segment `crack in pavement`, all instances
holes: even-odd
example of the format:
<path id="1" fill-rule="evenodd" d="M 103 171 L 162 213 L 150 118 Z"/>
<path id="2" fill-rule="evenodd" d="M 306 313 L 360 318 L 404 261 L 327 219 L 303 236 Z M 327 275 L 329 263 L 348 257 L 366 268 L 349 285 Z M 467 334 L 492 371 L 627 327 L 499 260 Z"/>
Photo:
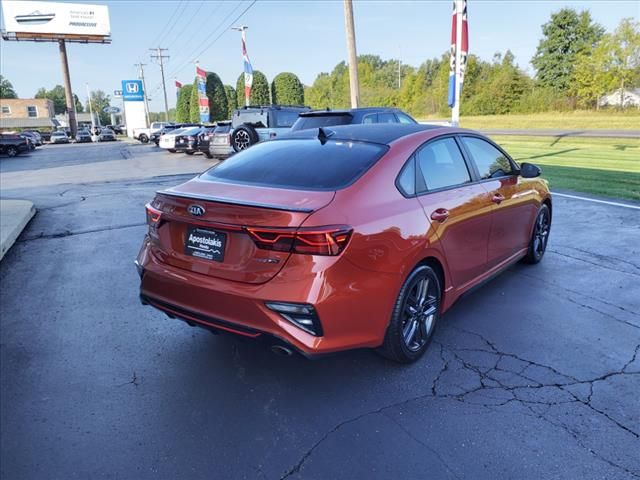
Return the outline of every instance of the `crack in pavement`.
<path id="1" fill-rule="evenodd" d="M 632 267 L 640 271 L 640 266 L 630 261 L 613 256 L 600 254 L 586 250 L 571 246 L 563 246 L 563 248 L 568 248 L 597 258 L 601 260 L 618 262 L 630 265 Z"/>
<path id="2" fill-rule="evenodd" d="M 517 403 L 527 409 L 532 416 L 566 432 L 575 440 L 577 445 L 599 460 L 630 475 L 640 478 L 640 471 L 635 471 L 617 462 L 586 444 L 583 437 L 568 424 L 549 418 L 549 412 L 553 406 L 579 405 L 590 410 L 636 441 L 640 438 L 640 432 L 614 418 L 606 412 L 595 407 L 592 402 L 594 384 L 620 375 L 639 375 L 640 371 L 629 371 L 630 367 L 637 360 L 640 350 L 640 344 L 635 347 L 632 357 L 619 370 L 611 371 L 594 378 L 582 379 L 562 372 L 554 367 L 499 350 L 496 345 L 481 334 L 452 326 L 456 330 L 465 336 L 475 338 L 483 342 L 480 348 L 462 348 L 434 341 L 439 347 L 439 357 L 442 364 L 431 385 L 428 392 L 373 409 L 342 421 L 329 430 L 304 452 L 297 462 L 279 478 L 283 480 L 299 473 L 306 462 L 320 445 L 340 429 L 365 417 L 380 414 L 390 418 L 385 411 L 428 398 L 452 400 L 486 408 L 493 411 L 509 404 Z M 466 388 L 447 378 L 449 373 L 455 374 L 462 371 L 475 375 L 474 385 Z M 397 420 L 391 419 L 408 435 L 434 453 L 447 466 L 444 458 L 409 432 Z M 587 397 L 582 398 L 571 389 L 576 386 L 586 386 L 589 390 Z M 471 398 L 476 394 L 489 396 L 479 403 Z M 574 413 L 572 418 L 580 419 L 581 413 Z M 490 393 L 497 393 L 498 397 L 491 397 Z M 475 359 L 466 357 L 476 355 Z"/>
<path id="3" fill-rule="evenodd" d="M 70 236 L 80 235 L 103 232 L 106 231 L 117 230 L 136 227 L 145 226 L 147 222 L 140 222 L 142 223 L 125 224 L 92 229 L 80 230 L 74 231 L 66 230 L 62 232 L 58 232 L 53 234 L 46 234 L 42 233 L 35 236 L 27 236 L 18 240 L 16 243 L 22 243 L 36 240 L 47 239 L 62 238 Z"/>
<path id="4" fill-rule="evenodd" d="M 635 276 L 640 276 L 640 274 L 619 269 L 599 263 L 590 261 L 582 258 L 565 253 L 557 251 L 558 250 L 547 249 L 546 252 L 569 258 L 576 260 L 593 265 L 598 267 L 625 274 Z"/>
<path id="5" fill-rule="evenodd" d="M 116 387 L 122 387 L 124 386 L 133 384 L 136 388 L 140 385 L 140 382 L 136 374 L 136 371 L 133 371 L 132 377 L 130 381 L 120 384 L 116 385 Z"/>

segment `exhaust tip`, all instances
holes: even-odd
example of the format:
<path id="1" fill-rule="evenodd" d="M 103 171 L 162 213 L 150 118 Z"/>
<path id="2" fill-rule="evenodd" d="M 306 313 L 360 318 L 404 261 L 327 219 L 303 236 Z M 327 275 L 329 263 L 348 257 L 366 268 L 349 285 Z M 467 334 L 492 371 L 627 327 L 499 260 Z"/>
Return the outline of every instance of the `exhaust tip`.
<path id="1" fill-rule="evenodd" d="M 293 354 L 293 350 L 289 348 L 282 345 L 275 345 L 271 346 L 271 351 L 276 354 L 282 356 L 290 356 Z"/>

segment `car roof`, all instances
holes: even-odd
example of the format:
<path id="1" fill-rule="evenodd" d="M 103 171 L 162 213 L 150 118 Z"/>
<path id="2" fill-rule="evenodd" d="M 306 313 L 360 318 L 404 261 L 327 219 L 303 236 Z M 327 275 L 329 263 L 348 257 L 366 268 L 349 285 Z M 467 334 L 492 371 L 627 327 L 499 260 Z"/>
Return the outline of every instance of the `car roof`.
<path id="1" fill-rule="evenodd" d="M 450 128 L 436 125 L 410 124 L 360 124 L 333 126 L 295 131 L 279 138 L 283 140 L 289 138 L 319 138 L 321 129 L 329 140 L 345 140 L 367 142 L 388 145 L 398 139 L 415 133 L 436 130 L 450 130 Z"/>

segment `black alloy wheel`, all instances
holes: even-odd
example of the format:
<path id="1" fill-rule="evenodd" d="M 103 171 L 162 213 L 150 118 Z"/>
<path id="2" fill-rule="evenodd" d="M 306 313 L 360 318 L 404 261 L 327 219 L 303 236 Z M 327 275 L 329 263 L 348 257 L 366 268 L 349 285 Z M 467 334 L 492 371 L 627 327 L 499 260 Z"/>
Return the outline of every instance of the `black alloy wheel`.
<path id="1" fill-rule="evenodd" d="M 541 261 L 543 257 L 547 247 L 551 224 L 551 213 L 549 207 L 544 203 L 540 208 L 534 225 L 533 232 L 528 251 L 525 259 L 526 263 L 535 264 Z"/>
<path id="2" fill-rule="evenodd" d="M 412 272 L 403 285 L 395 305 L 390 323 L 387 329 L 384 342 L 379 352 L 385 357 L 401 363 L 410 363 L 416 361 L 426 350 L 433 337 L 440 314 L 441 290 L 440 281 L 434 270 L 426 265 L 421 265 Z"/>

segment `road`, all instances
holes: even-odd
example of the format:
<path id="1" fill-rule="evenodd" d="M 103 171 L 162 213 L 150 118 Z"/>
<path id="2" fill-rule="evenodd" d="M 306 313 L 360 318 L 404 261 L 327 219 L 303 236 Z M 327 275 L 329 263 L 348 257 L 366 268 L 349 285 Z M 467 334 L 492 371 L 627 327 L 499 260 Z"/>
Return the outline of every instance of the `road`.
<path id="1" fill-rule="evenodd" d="M 31 198 L 40 212 L 0 264 L 0 477 L 10 479 L 133 478 L 137 479 L 202 478 L 265 479 L 584 478 L 630 479 L 640 477 L 640 282 L 640 211 L 564 197 L 555 198 L 553 227 L 547 255 L 539 266 L 516 265 L 460 301 L 446 314 L 424 359 L 409 367 L 393 364 L 368 351 L 349 352 L 314 361 L 276 356 L 260 345 L 186 326 L 138 303 L 138 278 L 132 263 L 146 229 L 143 207 L 157 189 L 184 181 L 189 175 L 156 177 L 150 168 L 145 179 L 3 188 L 3 198 Z M 160 166 L 170 155 L 142 150 Z"/>

